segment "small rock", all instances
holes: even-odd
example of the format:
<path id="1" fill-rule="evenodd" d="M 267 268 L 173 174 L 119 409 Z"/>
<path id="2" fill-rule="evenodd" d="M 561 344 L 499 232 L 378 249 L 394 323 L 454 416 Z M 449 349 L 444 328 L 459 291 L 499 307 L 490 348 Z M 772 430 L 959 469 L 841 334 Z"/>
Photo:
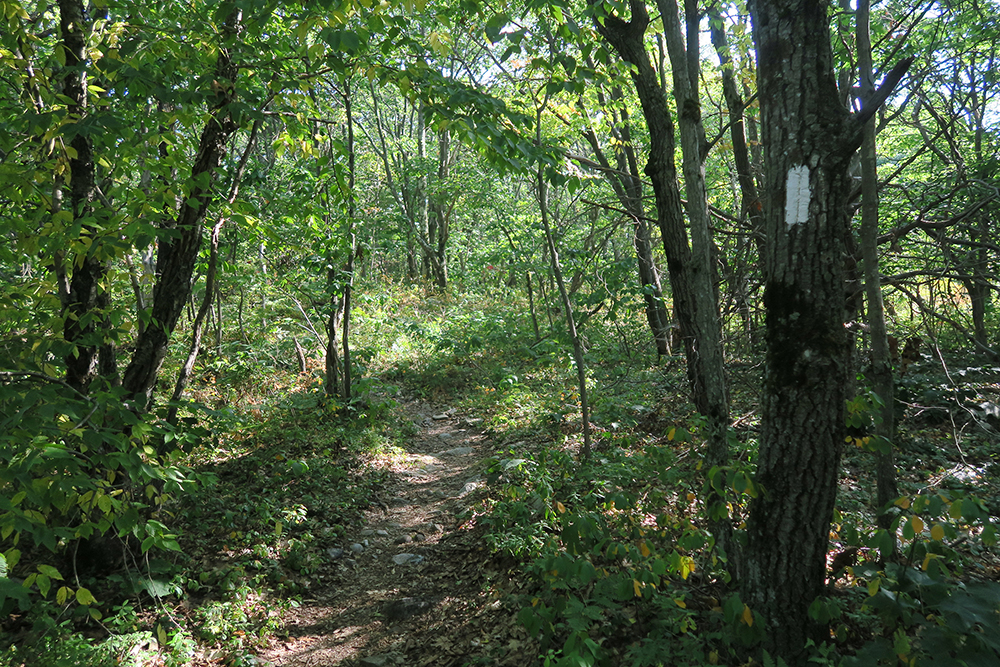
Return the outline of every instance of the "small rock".
<path id="1" fill-rule="evenodd" d="M 419 533 L 415 534 L 411 538 L 413 542 L 423 542 L 427 539 L 426 538 L 423 534 Z"/>
<path id="2" fill-rule="evenodd" d="M 402 544 L 411 543 L 414 539 L 409 535 L 405 535 L 400 537 L 395 540 L 395 544 Z"/>
<path id="3" fill-rule="evenodd" d="M 479 425 L 483 422 L 483 418 L 466 418 L 464 421 L 465 425 L 472 427 Z"/>
<path id="4" fill-rule="evenodd" d="M 365 550 L 365 546 L 359 543 L 355 543 L 350 546 L 351 551 L 356 554 L 360 554 Z"/>
<path id="5" fill-rule="evenodd" d="M 459 492 L 458 497 L 463 497 L 471 493 L 481 486 L 481 482 L 467 482 Z"/>
<path id="6" fill-rule="evenodd" d="M 437 421 L 448 419 L 449 415 L 448 413 L 440 413 L 438 414 L 434 414 L 432 417 L 433 420 L 439 420 Z"/>
<path id="7" fill-rule="evenodd" d="M 415 526 L 415 529 L 423 533 L 430 534 L 439 533 L 444 531 L 441 525 L 433 523 L 423 523 Z"/>
<path id="8" fill-rule="evenodd" d="M 394 522 L 390 522 L 392 523 L 387 523 L 386 526 L 389 530 L 398 530 L 402 528 L 402 524 Z"/>
<path id="9" fill-rule="evenodd" d="M 389 534 L 388 530 L 380 529 L 375 531 L 375 535 L 379 536 L 380 537 L 387 537 Z"/>
<path id="10" fill-rule="evenodd" d="M 426 612 L 431 608 L 431 604 L 427 601 L 409 597 L 391 601 L 384 604 L 382 611 L 385 618 L 390 621 L 400 621 Z"/>
<path id="11" fill-rule="evenodd" d="M 421 555 L 409 553 L 401 553 L 392 557 L 393 562 L 398 565 L 408 564 L 415 565 L 420 563 L 425 559 Z"/>
<path id="12" fill-rule="evenodd" d="M 457 447 L 444 451 L 436 453 L 435 456 L 462 456 L 472 454 L 475 450 L 471 447 Z"/>
<path id="13" fill-rule="evenodd" d="M 338 548 L 331 548 L 326 549 L 326 552 L 331 559 L 335 560 L 341 558 L 344 554 L 344 549 Z"/>
<path id="14" fill-rule="evenodd" d="M 369 528 L 365 528 L 367 529 L 362 529 L 359 534 L 362 536 L 370 536 L 376 533 L 375 532 L 374 530 Z"/>
<path id="15" fill-rule="evenodd" d="M 449 439 L 453 437 L 453 433 L 443 432 L 445 433 L 440 433 L 438 436 L 440 439 L 445 440 Z"/>

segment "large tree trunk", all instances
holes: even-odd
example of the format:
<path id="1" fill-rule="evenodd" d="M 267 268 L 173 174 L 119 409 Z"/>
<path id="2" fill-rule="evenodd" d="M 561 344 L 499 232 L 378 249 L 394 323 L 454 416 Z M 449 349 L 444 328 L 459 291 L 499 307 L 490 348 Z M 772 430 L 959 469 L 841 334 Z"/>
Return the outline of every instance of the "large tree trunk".
<path id="1" fill-rule="evenodd" d="M 851 118 L 840 102 L 833 74 L 827 4 L 796 0 L 755 0 L 751 5 L 757 60 L 765 159 L 764 220 L 768 253 L 765 269 L 766 355 L 762 422 L 757 480 L 763 490 L 751 507 L 743 583 L 748 603 L 768 629 L 768 647 L 791 664 L 801 662 L 807 638 L 819 642 L 829 638 L 827 627 L 810 619 L 808 607 L 824 590 L 829 525 L 836 497 L 851 349 L 846 328 L 845 261 L 850 225 L 848 209 L 850 160 L 860 144 L 864 122 L 875 112 L 872 107 Z M 876 108 L 889 94 L 881 89 L 870 102 Z"/>
<path id="2" fill-rule="evenodd" d="M 137 340 L 135 353 L 124 374 L 122 385 L 136 401 L 137 409 L 144 410 L 149 401 L 172 334 L 190 294 L 192 277 L 202 240 L 203 223 L 213 198 L 211 182 L 224 154 L 230 137 L 237 128 L 228 107 L 236 98 L 235 85 L 238 69 L 227 47 L 221 45 L 214 74 L 216 97 L 209 118 L 201 134 L 198 151 L 191 175 L 192 186 L 173 224 L 164 226 L 171 232 L 159 240 L 159 251 L 157 261 L 157 280 L 154 290 L 149 324 Z M 242 15 L 240 10 L 234 10 L 225 23 L 224 37 L 237 34 Z"/>

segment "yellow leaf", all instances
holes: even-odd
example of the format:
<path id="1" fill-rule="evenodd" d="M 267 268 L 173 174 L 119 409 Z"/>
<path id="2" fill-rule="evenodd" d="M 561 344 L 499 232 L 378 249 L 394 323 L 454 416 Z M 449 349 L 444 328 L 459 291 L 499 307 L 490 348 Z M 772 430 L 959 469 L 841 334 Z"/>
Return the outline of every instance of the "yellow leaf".
<path id="1" fill-rule="evenodd" d="M 674 439 L 676 432 L 676 428 L 671 428 L 668 433 L 667 436 L 668 441 L 672 441 Z"/>
<path id="2" fill-rule="evenodd" d="M 642 597 L 641 589 L 642 587 L 641 583 L 637 580 L 633 579 L 633 583 L 634 593 L 636 597 Z"/>
<path id="3" fill-rule="evenodd" d="M 752 627 L 753 623 L 753 615 L 751 611 L 747 605 L 744 605 L 744 609 L 741 618 L 742 622 L 751 627 Z"/>
<path id="4" fill-rule="evenodd" d="M 59 606 L 65 604 L 68 597 L 72 592 L 70 588 L 63 586 L 58 589 L 56 597 L 56 601 Z"/>
<path id="5" fill-rule="evenodd" d="M 933 540 L 938 541 L 942 541 L 944 537 L 945 533 L 943 526 L 941 524 L 937 524 L 932 527 L 930 534 Z"/>
<path id="6" fill-rule="evenodd" d="M 880 579 L 874 579 L 869 582 L 867 587 L 869 596 L 872 597 L 877 593 L 880 587 Z"/>
<path id="7" fill-rule="evenodd" d="M 903 509 L 908 509 L 910 506 L 910 499 L 904 496 L 900 498 L 895 501 L 895 505 Z"/>
<path id="8" fill-rule="evenodd" d="M 96 602 L 96 600 L 88 589 L 84 588 L 79 588 L 76 592 L 75 596 L 77 601 L 81 605 L 88 606 Z"/>
<path id="9" fill-rule="evenodd" d="M 651 551 L 645 541 L 641 541 L 639 545 L 640 551 L 643 557 L 650 557 Z"/>
<path id="10" fill-rule="evenodd" d="M 953 519 L 957 521 L 962 518 L 962 500 L 958 499 L 953 502 L 949 508 L 949 516 Z"/>
<path id="11" fill-rule="evenodd" d="M 563 503 L 557 501 L 556 503 L 556 507 L 559 513 L 561 514 L 566 512 L 566 509 Z"/>
<path id="12" fill-rule="evenodd" d="M 910 520 L 911 527 L 912 527 L 915 533 L 919 533 L 923 531 L 924 525 L 923 521 L 917 516 L 912 516 Z"/>
<path id="13" fill-rule="evenodd" d="M 926 571 L 932 558 L 934 554 L 928 552 L 925 557 L 920 568 L 924 571 Z"/>
<path id="14" fill-rule="evenodd" d="M 683 609 L 686 609 L 686 604 L 683 599 L 677 598 L 674 601 L 676 605 Z"/>
<path id="15" fill-rule="evenodd" d="M 687 501 L 690 502 L 695 500 L 697 495 L 693 494 L 695 493 L 689 492 L 686 497 Z"/>
<path id="16" fill-rule="evenodd" d="M 719 659 L 719 655 L 716 651 L 711 651 L 708 657 L 709 663 L 713 665 L 718 664 Z"/>

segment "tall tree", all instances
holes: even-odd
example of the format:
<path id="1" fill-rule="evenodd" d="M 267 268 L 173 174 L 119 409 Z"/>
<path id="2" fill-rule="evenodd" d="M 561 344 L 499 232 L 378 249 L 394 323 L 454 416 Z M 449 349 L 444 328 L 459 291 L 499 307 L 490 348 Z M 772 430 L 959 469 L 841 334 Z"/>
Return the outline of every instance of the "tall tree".
<path id="1" fill-rule="evenodd" d="M 644 39 L 651 20 L 643 0 L 630 0 L 631 19 L 627 22 L 615 15 L 600 15 L 601 9 L 592 5 L 596 30 L 623 60 L 633 65 L 632 76 L 650 135 L 650 153 L 645 172 L 652 182 L 657 208 L 657 220 L 662 235 L 675 311 L 684 342 L 689 384 L 696 409 L 708 419 L 707 462 L 711 468 L 729 464 L 726 439 L 728 413 L 717 301 L 710 262 L 710 237 L 707 225 L 707 203 L 704 198 L 703 144 L 698 137 L 699 103 L 691 96 L 696 89 L 689 64 L 692 57 L 697 60 L 697 47 L 689 54 L 680 45 L 677 57 L 683 63 L 685 88 L 678 92 L 681 116 L 687 115 L 684 125 L 685 177 L 691 195 L 699 200 L 706 214 L 701 216 L 696 202 L 691 218 L 692 234 L 689 240 L 677 177 L 673 120 L 664 92 L 645 47 Z M 714 532 L 717 540 L 724 542 L 728 533 L 720 524 Z M 678 20 L 676 6 L 673 10 L 674 20 Z"/>
<path id="2" fill-rule="evenodd" d="M 861 241 L 867 314 L 871 344 L 871 386 L 881 402 L 876 421 L 875 433 L 878 438 L 876 457 L 876 502 L 880 527 L 888 529 L 892 516 L 882 511 L 884 507 L 898 496 L 892 446 L 895 430 L 894 382 L 884 309 L 878 251 L 879 204 L 876 147 L 876 118 L 874 114 L 865 124 L 860 156 L 862 197 L 861 216 Z M 859 0 L 856 15 L 859 91 L 864 105 L 868 105 L 875 92 L 870 23 L 871 0 Z"/>
<path id="3" fill-rule="evenodd" d="M 751 506 L 743 585 L 751 608 L 762 617 L 769 632 L 768 646 L 789 662 L 802 663 L 806 640 L 824 641 L 828 636 L 826 627 L 810 619 L 809 606 L 823 592 L 829 527 L 836 497 L 851 352 L 846 328 L 846 257 L 851 230 L 848 203 L 852 188 L 848 177 L 852 159 L 862 140 L 864 126 L 902 77 L 911 61 L 907 58 L 888 75 L 865 109 L 851 116 L 842 104 L 834 78 L 827 4 L 801 0 L 755 0 L 750 4 L 757 57 L 765 170 L 763 194 L 767 255 L 765 268 L 766 354 L 762 421 L 757 479 L 763 491 Z"/>

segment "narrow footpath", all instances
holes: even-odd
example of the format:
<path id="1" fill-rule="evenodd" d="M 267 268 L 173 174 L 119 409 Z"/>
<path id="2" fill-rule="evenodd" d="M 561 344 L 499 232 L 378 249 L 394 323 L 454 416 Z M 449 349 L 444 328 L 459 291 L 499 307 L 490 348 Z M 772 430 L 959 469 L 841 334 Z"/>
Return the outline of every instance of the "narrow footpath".
<path id="1" fill-rule="evenodd" d="M 420 433 L 405 445 L 408 454 L 392 466 L 395 481 L 384 489 L 380 506 L 369 510 L 365 526 L 346 536 L 341 545 L 327 549 L 328 565 L 334 575 L 327 588 L 284 615 L 284 629 L 260 657 L 263 664 L 278 667 L 311 667 L 339 665 L 346 667 L 520 665 L 530 664 L 538 649 L 516 622 L 517 606 L 507 600 L 517 585 L 489 555 L 469 511 L 485 484 L 483 462 L 492 452 L 476 418 L 459 415 L 455 410 L 418 401 L 403 406 Z"/>

